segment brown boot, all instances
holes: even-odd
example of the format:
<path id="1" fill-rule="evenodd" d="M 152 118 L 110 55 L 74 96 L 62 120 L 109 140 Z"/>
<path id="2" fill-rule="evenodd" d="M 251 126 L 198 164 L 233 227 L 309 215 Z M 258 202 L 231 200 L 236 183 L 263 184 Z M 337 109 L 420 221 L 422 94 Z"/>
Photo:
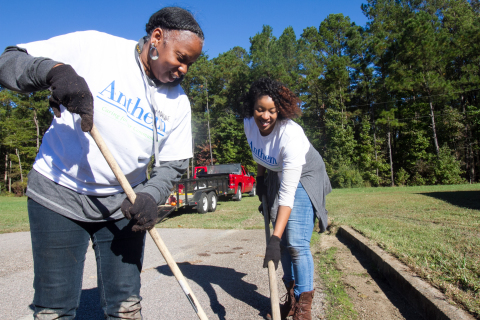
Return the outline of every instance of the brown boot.
<path id="1" fill-rule="evenodd" d="M 287 286 L 285 283 L 286 290 L 287 288 L 287 292 L 281 299 L 280 297 L 281 302 L 285 302 L 282 304 L 280 304 L 280 310 L 281 320 L 285 320 L 288 317 L 293 315 L 294 313 L 295 304 L 296 302 L 294 292 L 295 281 L 293 279 Z M 269 320 L 273 319 L 270 313 L 265 317 Z"/>
<path id="2" fill-rule="evenodd" d="M 311 291 L 301 293 L 299 300 L 295 305 L 295 311 L 293 316 L 293 320 L 310 320 L 312 319 L 311 314 L 311 307 L 315 289 Z"/>

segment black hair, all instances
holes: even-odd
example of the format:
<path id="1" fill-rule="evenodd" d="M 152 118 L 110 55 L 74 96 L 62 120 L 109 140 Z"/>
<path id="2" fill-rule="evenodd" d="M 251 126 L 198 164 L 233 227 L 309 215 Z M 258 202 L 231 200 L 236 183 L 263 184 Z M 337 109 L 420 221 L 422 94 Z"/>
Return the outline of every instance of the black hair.
<path id="1" fill-rule="evenodd" d="M 269 96 L 274 102 L 275 106 L 278 110 L 278 120 L 289 119 L 293 119 L 301 114 L 300 104 L 301 100 L 289 89 L 282 83 L 268 78 L 261 78 L 253 82 L 248 92 L 242 97 L 243 107 L 243 111 L 244 118 L 251 118 L 254 113 L 254 106 L 257 99 L 263 96 Z"/>
<path id="2" fill-rule="evenodd" d="M 146 32 L 150 36 L 154 29 L 159 28 L 170 30 L 187 30 L 197 35 L 200 39 L 204 40 L 204 35 L 202 30 L 197 22 L 193 16 L 189 11 L 179 7 L 165 7 L 155 13 L 150 17 L 149 21 L 146 25 Z"/>

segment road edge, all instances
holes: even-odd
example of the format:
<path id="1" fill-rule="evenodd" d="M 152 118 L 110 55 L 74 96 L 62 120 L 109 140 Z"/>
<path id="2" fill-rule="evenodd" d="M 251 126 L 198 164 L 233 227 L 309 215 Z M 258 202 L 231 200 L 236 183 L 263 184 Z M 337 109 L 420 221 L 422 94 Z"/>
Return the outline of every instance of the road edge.
<path id="1" fill-rule="evenodd" d="M 475 320 L 474 317 L 465 311 L 450 304 L 444 294 L 411 272 L 409 268 L 377 246 L 370 245 L 370 240 L 365 237 L 350 227 L 346 226 L 340 226 L 338 230 L 341 236 L 349 240 L 368 256 L 377 266 L 379 271 L 393 287 L 397 289 L 407 300 L 425 319 L 448 320 Z"/>

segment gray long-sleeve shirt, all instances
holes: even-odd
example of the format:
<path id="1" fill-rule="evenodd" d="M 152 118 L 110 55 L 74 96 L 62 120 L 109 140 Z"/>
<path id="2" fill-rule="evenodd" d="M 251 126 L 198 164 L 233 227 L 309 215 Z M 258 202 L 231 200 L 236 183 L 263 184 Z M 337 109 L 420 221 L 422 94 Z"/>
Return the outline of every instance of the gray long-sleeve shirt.
<path id="1" fill-rule="evenodd" d="M 325 164 L 322 158 L 316 149 L 311 144 L 309 150 L 305 156 L 306 163 L 302 167 L 302 172 L 300 180 L 313 205 L 316 216 L 319 221 L 320 232 L 324 232 L 328 226 L 328 212 L 325 207 L 326 203 L 326 197 L 332 190 L 329 178 L 326 172 Z M 267 195 L 268 202 L 270 213 L 270 219 L 275 222 L 278 210 L 278 193 L 280 186 L 280 182 L 278 176 L 274 171 L 273 174 L 268 174 L 266 182 L 268 190 Z"/>
<path id="2" fill-rule="evenodd" d="M 48 89 L 49 85 L 46 80 L 48 72 L 56 65 L 60 63 L 51 59 L 43 57 L 34 57 L 29 55 L 25 49 L 14 46 L 8 46 L 5 50 L 1 56 L 0 54 L 0 85 L 11 90 L 25 93 Z"/>
<path id="3" fill-rule="evenodd" d="M 100 197 L 83 195 L 60 185 L 42 175 L 33 169 L 29 174 L 29 180 L 27 190 L 27 196 L 49 209 L 74 220 L 89 222 L 98 222 L 123 218 L 120 207 L 126 197 L 124 193 Z M 30 56 L 25 49 L 12 46 L 6 48 L 0 58 L 0 85 L 11 90 L 22 92 L 32 92 L 49 88 L 49 85 L 46 80 L 48 72 L 56 65 L 61 63 L 48 58 Z M 145 192 L 151 194 L 159 204 L 164 203 L 168 197 L 175 183 L 188 168 L 188 159 L 161 162 L 159 167 L 154 167 L 151 174 L 151 179 L 143 182 L 134 187 L 134 192 Z"/>

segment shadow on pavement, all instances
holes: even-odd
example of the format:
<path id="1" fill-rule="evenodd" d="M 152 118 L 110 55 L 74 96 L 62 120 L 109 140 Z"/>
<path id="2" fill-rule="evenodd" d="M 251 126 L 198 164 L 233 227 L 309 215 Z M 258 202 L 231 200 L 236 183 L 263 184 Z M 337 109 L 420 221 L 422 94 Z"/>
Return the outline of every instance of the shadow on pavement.
<path id="1" fill-rule="evenodd" d="M 100 302 L 100 296 L 97 288 L 82 290 L 80 301 L 79 309 L 77 310 L 77 314 L 75 318 L 77 320 L 85 320 L 104 319 L 104 313 L 101 307 Z"/>
<path id="2" fill-rule="evenodd" d="M 438 199 L 449 203 L 456 206 L 465 208 L 469 209 L 480 210 L 480 191 L 453 191 L 449 192 L 441 192 L 421 193 L 420 194 Z"/>
<path id="3" fill-rule="evenodd" d="M 220 287 L 233 298 L 251 306 L 259 311 L 259 315 L 265 318 L 270 309 L 270 299 L 256 292 L 257 286 L 241 279 L 247 274 L 238 272 L 231 268 L 227 268 L 202 265 L 194 265 L 188 262 L 177 263 L 181 271 L 184 276 L 201 286 L 208 296 L 210 300 L 210 309 L 222 320 L 226 320 L 226 312 L 225 308 L 218 300 L 217 295 L 212 285 L 214 284 Z M 174 276 L 168 265 L 155 268 L 158 272 L 167 276 Z"/>

